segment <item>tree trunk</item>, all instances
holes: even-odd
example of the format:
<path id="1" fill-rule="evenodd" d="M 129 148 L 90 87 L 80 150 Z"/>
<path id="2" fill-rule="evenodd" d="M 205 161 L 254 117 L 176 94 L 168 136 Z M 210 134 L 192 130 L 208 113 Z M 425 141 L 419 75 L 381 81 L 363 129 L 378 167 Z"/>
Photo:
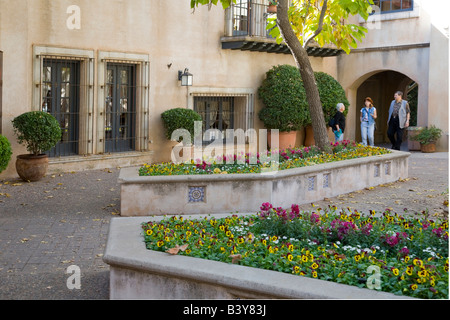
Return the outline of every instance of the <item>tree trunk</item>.
<path id="1" fill-rule="evenodd" d="M 332 151 L 330 145 L 322 107 L 318 90 L 313 70 L 306 50 L 301 44 L 299 40 L 293 31 L 288 16 L 288 0 L 278 0 L 277 23 L 284 41 L 289 48 L 295 60 L 303 81 L 310 112 L 311 119 L 316 145 L 323 151 L 328 153 Z"/>

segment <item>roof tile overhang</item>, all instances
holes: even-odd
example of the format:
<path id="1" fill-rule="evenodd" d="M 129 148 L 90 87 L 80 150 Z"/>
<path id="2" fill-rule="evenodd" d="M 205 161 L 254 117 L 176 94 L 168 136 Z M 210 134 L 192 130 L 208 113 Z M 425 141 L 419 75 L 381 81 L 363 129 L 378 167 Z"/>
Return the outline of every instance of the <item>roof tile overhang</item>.
<path id="1" fill-rule="evenodd" d="M 221 40 L 222 45 L 222 49 L 226 49 L 248 51 L 252 51 L 272 53 L 287 54 L 291 54 L 290 50 L 285 43 L 278 44 L 275 39 L 259 37 L 241 36 L 233 36 L 231 37 L 222 37 Z M 339 55 L 344 51 L 339 49 L 331 47 L 307 46 L 307 52 L 309 56 L 318 57 L 330 57 Z"/>

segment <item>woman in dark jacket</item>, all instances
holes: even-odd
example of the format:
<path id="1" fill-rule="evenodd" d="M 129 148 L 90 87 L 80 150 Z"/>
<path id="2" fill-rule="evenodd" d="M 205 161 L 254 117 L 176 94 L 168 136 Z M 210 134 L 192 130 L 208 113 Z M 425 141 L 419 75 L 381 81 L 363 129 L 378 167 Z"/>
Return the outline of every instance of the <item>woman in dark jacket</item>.
<path id="1" fill-rule="evenodd" d="M 345 117 L 343 113 L 345 109 L 345 107 L 343 103 L 338 103 L 336 107 L 337 111 L 332 120 L 332 127 L 331 125 L 332 130 L 335 135 L 335 142 L 343 141 L 344 136 L 345 124 Z"/>

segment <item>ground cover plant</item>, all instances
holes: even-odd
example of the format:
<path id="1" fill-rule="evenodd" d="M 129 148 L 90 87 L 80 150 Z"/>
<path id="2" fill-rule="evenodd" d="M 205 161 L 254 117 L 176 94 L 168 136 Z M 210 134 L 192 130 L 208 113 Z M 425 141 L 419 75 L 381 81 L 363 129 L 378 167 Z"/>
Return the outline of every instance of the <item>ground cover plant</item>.
<path id="1" fill-rule="evenodd" d="M 405 209 L 404 215 L 387 210 L 382 213 L 372 212 L 366 216 L 355 210 L 330 207 L 309 212 L 300 211 L 297 204 L 287 209 L 275 208 L 269 203 L 263 203 L 258 214 L 242 216 L 234 214 L 224 218 L 216 218 L 209 216 L 193 220 L 175 216 L 165 218 L 159 222 L 147 222 L 142 224 L 144 242 L 148 249 L 230 263 L 235 263 L 246 266 L 271 270 L 389 292 L 400 295 L 429 299 L 448 299 L 448 219 L 436 221 L 431 218 L 426 211 L 419 213 L 410 213 Z"/>
<path id="2" fill-rule="evenodd" d="M 235 154 L 227 156 L 219 156 L 212 159 L 198 159 L 178 164 L 172 163 L 146 164 L 139 168 L 139 176 L 175 175 L 210 174 L 256 173 L 261 173 L 265 168 L 269 168 L 272 155 L 267 151 L 262 158 L 262 154 Z M 276 152 L 274 159 L 276 159 L 277 170 L 282 170 L 338 161 L 390 153 L 388 149 L 377 147 L 365 146 L 345 139 L 343 142 L 331 143 L 332 153 L 326 153 L 321 151 L 317 146 L 294 148 L 290 148 Z"/>

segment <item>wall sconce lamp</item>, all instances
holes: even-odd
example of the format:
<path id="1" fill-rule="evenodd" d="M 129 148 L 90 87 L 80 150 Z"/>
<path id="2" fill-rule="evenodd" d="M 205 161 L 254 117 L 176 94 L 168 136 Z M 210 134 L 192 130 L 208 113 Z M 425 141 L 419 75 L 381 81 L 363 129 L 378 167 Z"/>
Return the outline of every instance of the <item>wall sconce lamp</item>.
<path id="1" fill-rule="evenodd" d="M 178 80 L 181 81 L 181 86 L 192 86 L 193 82 L 193 75 L 190 73 L 189 72 L 188 68 L 185 68 L 184 71 L 179 70 L 178 73 Z"/>

